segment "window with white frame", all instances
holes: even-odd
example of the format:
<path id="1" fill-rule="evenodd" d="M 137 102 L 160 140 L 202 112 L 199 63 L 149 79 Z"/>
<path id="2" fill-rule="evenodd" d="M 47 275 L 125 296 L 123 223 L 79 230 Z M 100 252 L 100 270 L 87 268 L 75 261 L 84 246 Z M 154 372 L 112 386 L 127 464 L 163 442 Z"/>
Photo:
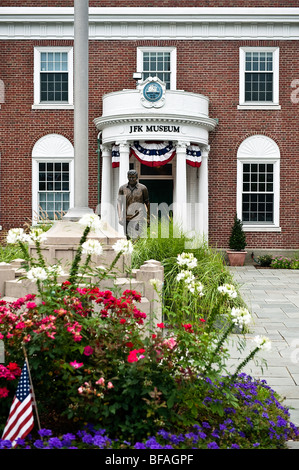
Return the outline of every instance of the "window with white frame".
<path id="1" fill-rule="evenodd" d="M 34 50 L 34 103 L 33 108 L 67 108 L 73 106 L 73 49 L 70 47 L 36 47 Z"/>
<path id="2" fill-rule="evenodd" d="M 240 52 L 239 103 L 239 109 L 254 109 L 258 108 L 267 109 L 280 109 L 279 102 L 279 48 L 263 48 L 241 47 Z"/>
<path id="3" fill-rule="evenodd" d="M 73 204 L 73 160 L 74 154 L 72 145 L 65 137 L 55 134 L 50 134 L 42 138 L 35 144 L 32 154 L 32 176 L 33 198 L 33 219 L 36 223 L 47 220 L 56 220 L 61 218 Z"/>
<path id="4" fill-rule="evenodd" d="M 168 48 L 160 47 L 156 48 L 144 47 L 137 48 L 137 72 L 142 73 L 142 79 L 144 80 L 149 77 L 157 77 L 166 84 L 166 89 L 176 89 L 176 48 Z"/>
<path id="5" fill-rule="evenodd" d="M 280 182 L 280 153 L 277 144 L 271 139 L 266 136 L 261 135 L 257 135 L 245 139 L 238 149 L 237 161 L 238 166 L 237 191 L 237 209 L 238 217 L 242 220 L 244 229 L 248 231 L 275 231 L 280 230 L 279 223 L 279 204 Z"/>

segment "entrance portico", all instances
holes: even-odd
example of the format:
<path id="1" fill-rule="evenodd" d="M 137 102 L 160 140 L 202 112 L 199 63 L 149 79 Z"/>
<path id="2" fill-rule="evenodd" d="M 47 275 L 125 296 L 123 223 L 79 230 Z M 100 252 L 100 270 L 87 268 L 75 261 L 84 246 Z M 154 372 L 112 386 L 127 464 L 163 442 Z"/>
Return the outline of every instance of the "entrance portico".
<path id="1" fill-rule="evenodd" d="M 185 231 L 196 232 L 208 238 L 208 174 L 209 132 L 215 128 L 217 122 L 208 115 L 209 100 L 205 96 L 178 90 L 165 90 L 165 85 L 157 78 L 150 77 L 135 89 L 118 91 L 103 96 L 103 114 L 93 121 L 101 134 L 102 178 L 100 211 L 102 219 L 107 221 L 114 228 L 118 228 L 116 203 L 119 186 L 127 182 L 127 171 L 131 168 L 137 169 L 140 179 L 145 184 L 149 181 L 160 181 L 162 186 L 165 180 L 173 181 L 173 194 L 168 197 L 167 202 L 172 201 L 172 208 L 175 222 Z M 150 194 L 150 202 L 157 199 Z M 158 204 L 167 203 L 159 199 Z"/>

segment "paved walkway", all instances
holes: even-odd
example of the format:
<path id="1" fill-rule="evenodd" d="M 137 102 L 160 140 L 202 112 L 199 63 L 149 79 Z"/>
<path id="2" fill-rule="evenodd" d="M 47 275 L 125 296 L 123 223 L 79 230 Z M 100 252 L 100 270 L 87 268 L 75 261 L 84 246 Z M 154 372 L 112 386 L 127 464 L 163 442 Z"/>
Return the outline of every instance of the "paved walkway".
<path id="1" fill-rule="evenodd" d="M 242 370 L 255 378 L 265 379 L 268 385 L 279 394 L 283 400 L 283 404 L 290 409 L 290 420 L 299 427 L 299 270 L 257 269 L 253 266 L 245 266 L 243 267 L 233 267 L 229 268 L 239 286 L 240 293 L 252 315 L 253 321 L 249 332 L 246 336 L 246 343 L 245 350 L 240 353 L 237 347 L 238 340 L 231 343 L 231 357 L 228 364 L 235 368 L 239 363 L 241 358 L 245 358 L 255 345 L 252 341 L 256 335 L 265 335 L 272 341 L 272 347 L 270 351 L 261 351 L 257 356 L 259 363 L 264 359 L 267 363 L 267 367 L 260 368 L 253 360 Z"/>

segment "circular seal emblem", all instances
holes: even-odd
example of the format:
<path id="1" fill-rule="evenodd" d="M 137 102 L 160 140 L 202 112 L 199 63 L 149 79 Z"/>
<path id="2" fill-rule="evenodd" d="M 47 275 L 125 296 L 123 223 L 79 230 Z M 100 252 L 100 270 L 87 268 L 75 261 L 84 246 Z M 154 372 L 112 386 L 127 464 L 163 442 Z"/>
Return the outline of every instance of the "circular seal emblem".
<path id="1" fill-rule="evenodd" d="M 147 83 L 144 87 L 143 92 L 144 98 L 148 101 L 152 102 L 156 102 L 160 100 L 162 98 L 163 94 L 163 89 L 161 85 L 157 82 L 153 81 Z"/>

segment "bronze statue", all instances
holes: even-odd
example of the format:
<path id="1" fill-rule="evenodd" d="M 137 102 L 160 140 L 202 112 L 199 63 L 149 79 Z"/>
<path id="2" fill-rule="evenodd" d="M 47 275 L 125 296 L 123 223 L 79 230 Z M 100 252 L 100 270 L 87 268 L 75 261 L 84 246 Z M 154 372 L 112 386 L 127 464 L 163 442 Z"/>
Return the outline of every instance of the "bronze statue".
<path id="1" fill-rule="evenodd" d="M 146 226 L 146 222 L 149 223 L 150 211 L 150 207 L 148 190 L 146 186 L 138 182 L 138 174 L 136 170 L 129 170 L 127 174 L 128 182 L 119 188 L 117 204 L 119 222 L 124 228 L 124 232 L 127 238 L 138 238 L 142 233 Z"/>

